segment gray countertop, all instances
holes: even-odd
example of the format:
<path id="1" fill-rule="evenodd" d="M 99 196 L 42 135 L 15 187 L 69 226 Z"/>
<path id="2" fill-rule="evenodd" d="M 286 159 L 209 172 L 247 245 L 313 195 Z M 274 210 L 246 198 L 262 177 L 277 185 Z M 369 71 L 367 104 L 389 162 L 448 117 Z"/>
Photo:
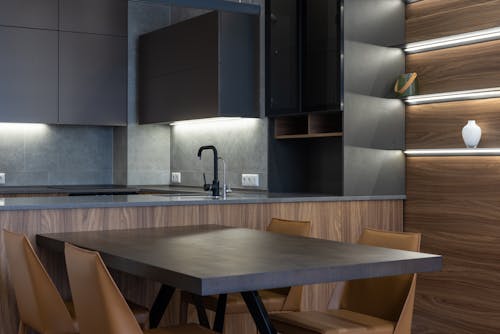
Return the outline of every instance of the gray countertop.
<path id="1" fill-rule="evenodd" d="M 216 199 L 201 193 L 197 194 L 172 195 L 164 194 L 142 195 L 115 195 L 81 196 L 47 197 L 30 197 L 8 198 L 0 199 L 0 211 L 25 210 L 62 209 L 89 208 L 143 207 L 154 206 L 206 205 L 221 204 L 247 204 L 270 203 L 317 202 L 350 201 L 385 200 L 404 200 L 406 196 L 398 195 L 376 196 L 334 196 L 320 195 L 298 194 L 256 193 L 242 193 L 237 192 L 229 194 L 227 199 Z"/>

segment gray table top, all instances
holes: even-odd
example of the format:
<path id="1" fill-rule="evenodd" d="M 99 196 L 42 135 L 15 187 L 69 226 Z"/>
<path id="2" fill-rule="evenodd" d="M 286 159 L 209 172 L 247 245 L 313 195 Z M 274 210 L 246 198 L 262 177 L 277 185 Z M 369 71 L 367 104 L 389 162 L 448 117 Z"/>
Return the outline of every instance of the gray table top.
<path id="1" fill-rule="evenodd" d="M 204 226 L 168 227 L 145 229 L 59 233 L 37 235 L 37 242 L 39 246 L 62 252 L 66 242 L 85 248 L 99 251 L 107 265 L 111 268 L 153 280 L 200 295 L 237 292 L 374 277 L 387 276 L 418 272 L 429 272 L 441 270 L 442 256 L 343 243 L 325 240 L 290 236 L 241 228 L 230 228 L 214 225 Z"/>

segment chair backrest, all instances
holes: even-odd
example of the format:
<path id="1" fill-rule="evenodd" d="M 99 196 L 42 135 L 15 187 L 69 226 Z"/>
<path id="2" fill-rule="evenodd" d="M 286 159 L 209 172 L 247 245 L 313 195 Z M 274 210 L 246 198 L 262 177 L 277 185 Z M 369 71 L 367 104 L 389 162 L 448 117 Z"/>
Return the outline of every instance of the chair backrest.
<path id="1" fill-rule="evenodd" d="M 311 222 L 307 221 L 296 221 L 280 219 L 276 218 L 272 218 L 271 223 L 268 225 L 267 230 L 268 232 L 279 233 L 294 236 L 299 236 L 308 237 L 310 234 L 311 226 Z M 282 290 L 287 296 L 284 304 L 282 310 L 285 311 L 299 311 L 302 299 L 302 294 L 303 286 L 297 286 L 287 289 L 278 289 L 274 291 Z"/>
<path id="2" fill-rule="evenodd" d="M 77 333 L 74 323 L 58 291 L 39 259 L 28 239 L 24 235 L 11 232 L 4 230 L 3 232 L 10 274 L 15 293 L 20 319 L 22 323 L 41 333 Z"/>
<path id="3" fill-rule="evenodd" d="M 77 317 L 79 321 L 80 334 L 141 334 L 143 333 L 127 303 L 112 278 L 102 260 L 99 253 L 82 249 L 68 244 L 65 244 L 65 255 L 68 275 Z"/>
<path id="4" fill-rule="evenodd" d="M 268 226 L 266 230 L 269 232 L 284 234 L 294 236 L 299 236 L 308 237 L 310 234 L 311 222 L 307 221 L 297 221 L 280 219 L 276 218 L 272 218 L 271 222 Z"/>
<path id="5" fill-rule="evenodd" d="M 340 309 L 344 309 L 373 316 L 397 323 L 403 316 L 411 321 L 411 315 L 413 312 L 413 305 L 416 275 L 413 274 L 367 279 L 355 280 L 346 282 L 340 300 Z M 418 252 L 420 249 L 421 234 L 416 233 L 390 232 L 365 229 L 358 242 L 360 244 L 388 248 Z M 410 312 L 410 315 L 402 314 L 405 312 Z"/>

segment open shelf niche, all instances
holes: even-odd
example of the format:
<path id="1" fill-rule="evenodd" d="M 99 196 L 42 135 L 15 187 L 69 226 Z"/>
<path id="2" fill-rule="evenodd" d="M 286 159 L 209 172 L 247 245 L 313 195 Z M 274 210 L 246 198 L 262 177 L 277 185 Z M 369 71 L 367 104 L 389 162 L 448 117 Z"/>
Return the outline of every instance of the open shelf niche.
<path id="1" fill-rule="evenodd" d="M 274 137 L 277 139 L 299 139 L 333 137 L 343 137 L 342 126 L 342 112 L 328 113 L 318 113 L 308 113 L 304 115 L 284 116 L 275 118 Z"/>

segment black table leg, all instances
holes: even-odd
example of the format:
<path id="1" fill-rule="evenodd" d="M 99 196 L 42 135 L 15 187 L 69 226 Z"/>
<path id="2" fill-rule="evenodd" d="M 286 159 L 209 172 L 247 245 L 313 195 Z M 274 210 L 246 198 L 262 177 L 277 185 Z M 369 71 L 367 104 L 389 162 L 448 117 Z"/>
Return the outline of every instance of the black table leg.
<path id="1" fill-rule="evenodd" d="M 149 319 L 149 324 L 150 328 L 157 328 L 170 301 L 175 291 L 175 288 L 167 285 L 162 285 L 154 302 L 151 308 Z"/>
<path id="2" fill-rule="evenodd" d="M 209 329 L 210 329 L 210 325 L 208 319 L 208 318 L 204 304 L 201 296 L 193 294 L 192 296 L 197 310 L 198 318 L 200 325 L 201 325 Z"/>
<path id="3" fill-rule="evenodd" d="M 249 291 L 247 292 L 242 292 L 241 294 L 253 318 L 258 330 L 262 334 L 276 334 L 277 332 L 275 328 L 273 327 L 266 309 L 265 308 L 257 291 Z"/>
<path id="4" fill-rule="evenodd" d="M 218 298 L 217 308 L 216 313 L 213 330 L 216 332 L 221 333 L 223 332 L 224 326 L 225 314 L 227 302 L 227 294 L 220 294 Z"/>

